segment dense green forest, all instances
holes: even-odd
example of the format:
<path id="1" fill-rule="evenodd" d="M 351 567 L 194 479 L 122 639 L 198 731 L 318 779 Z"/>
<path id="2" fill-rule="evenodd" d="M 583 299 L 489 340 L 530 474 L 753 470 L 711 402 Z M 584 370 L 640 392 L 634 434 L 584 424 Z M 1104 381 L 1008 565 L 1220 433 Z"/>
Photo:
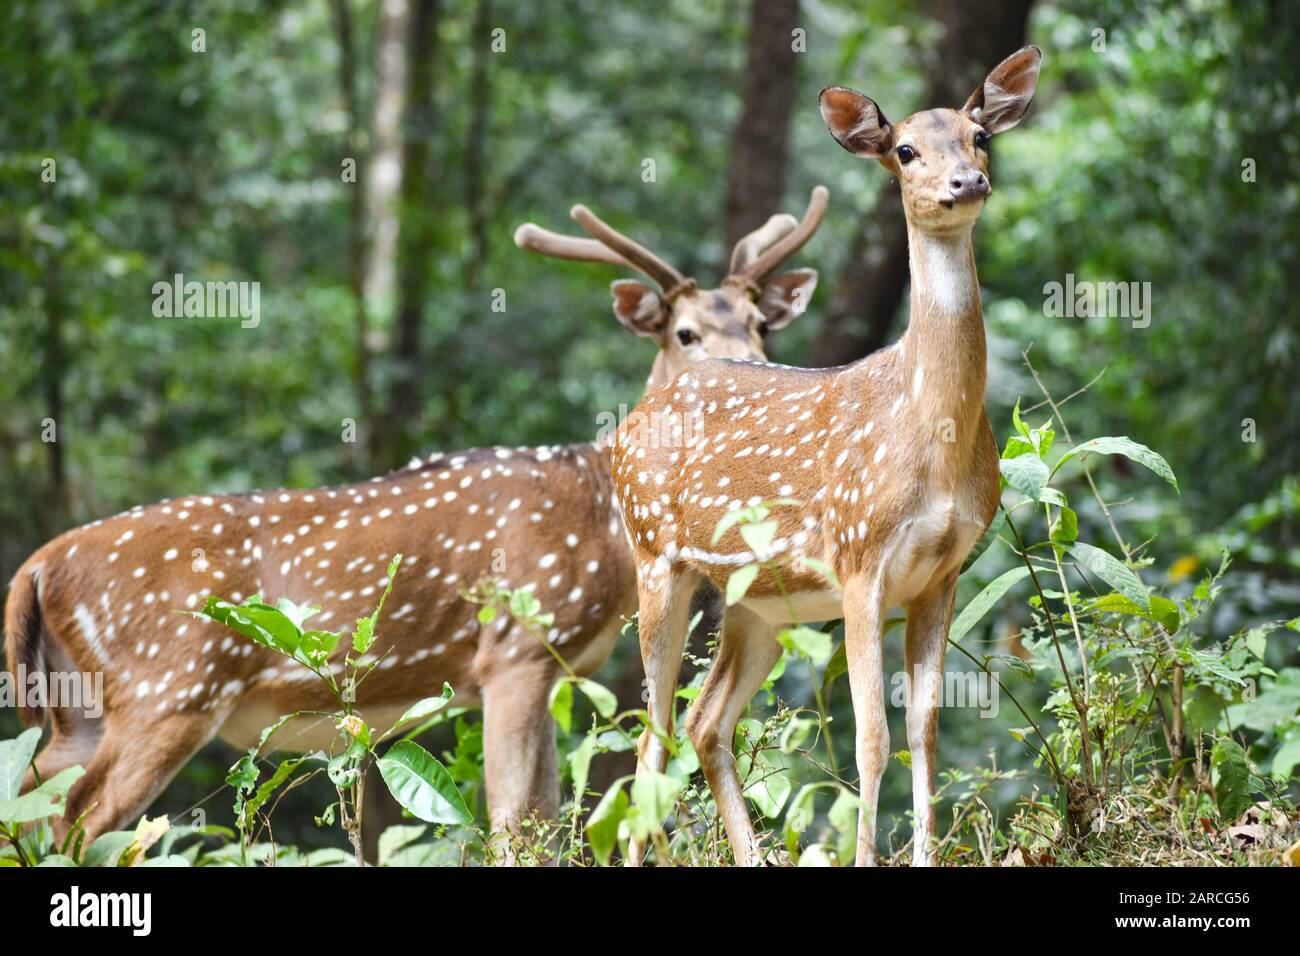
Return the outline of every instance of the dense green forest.
<path id="1" fill-rule="evenodd" d="M 853 160 L 830 139 L 816 106 L 823 86 L 863 89 L 893 118 L 935 105 L 957 107 L 994 64 L 1028 42 L 1045 51 L 1036 99 L 1023 125 L 993 146 L 993 195 L 974 235 L 989 347 L 987 406 L 1003 458 L 1028 451 L 1054 469 L 1063 451 L 1097 436 L 1125 436 L 1161 455 L 1177 484 L 1124 453 L 1075 458 L 1050 477 L 1086 540 L 1124 569 L 1065 580 L 1060 520 L 1021 511 L 961 577 L 956 611 L 989 598 L 947 660 L 950 669 L 999 674 L 996 715 L 957 706 L 940 714 L 941 854 L 946 863 L 1269 863 L 1300 858 L 1300 633 L 1300 415 L 1300 309 L 1285 285 L 1300 269 L 1300 7 L 1281 1 L 826 0 L 406 0 L 7 3 L 0 27 L 0 578 L 7 582 L 34 549 L 67 529 L 166 497 L 333 485 L 384 473 L 437 450 L 593 441 L 603 414 L 638 401 L 656 351 L 610 314 L 611 266 L 562 262 L 518 249 L 511 235 L 524 222 L 578 235 L 569 207 L 582 203 L 710 288 L 724 275 L 733 242 L 776 211 L 801 215 L 813 185 L 831 190 L 825 224 L 792 262 L 821 273 L 807 313 L 766 341 L 773 361 L 812 366 L 843 365 L 893 341 L 907 325 L 907 249 L 897 188 L 877 165 Z M 628 785 L 641 691 L 641 661 L 630 629 L 593 679 L 602 687 L 555 694 L 564 796 L 563 825 L 515 852 L 601 863 L 632 833 L 649 834 L 661 862 L 729 861 L 708 791 L 685 750 L 669 770 L 679 790 L 651 795 Z M 854 722 L 834 626 L 824 636 L 793 643 L 742 724 L 742 772 L 761 776 L 747 797 L 784 863 L 844 861 Z M 450 707 L 421 734 L 473 819 L 418 825 L 375 785 L 366 790 L 370 861 L 461 864 L 487 858 L 480 713 Z M 268 858 L 267 833 L 235 832 L 240 750 L 215 742 L 191 761 L 149 812 L 211 831 L 190 845 L 191 863 Z M 347 860 L 331 781 L 319 775 L 274 806 L 277 850 Z M 159 315 L 157 285 L 177 278 L 259 283 L 257 320 Z M 882 792 L 881 852 L 904 862 L 911 799 L 902 708 L 890 708 L 895 752 Z M 1124 317 L 1053 307 L 1052 284 L 1136 283 L 1146 305 Z M 553 609 L 478 592 L 483 612 L 534 620 Z M 703 628 L 691 641 L 683 682 L 698 689 L 713 645 Z M 632 812 L 650 805 L 677 821 L 663 834 Z M 1035 541 L 1047 564 L 1008 580 Z M 886 669 L 901 668 L 900 631 L 889 632 Z M 21 729 L 9 708 L 0 711 L 0 741 Z M 1072 708 L 1089 685 L 1091 729 Z"/>

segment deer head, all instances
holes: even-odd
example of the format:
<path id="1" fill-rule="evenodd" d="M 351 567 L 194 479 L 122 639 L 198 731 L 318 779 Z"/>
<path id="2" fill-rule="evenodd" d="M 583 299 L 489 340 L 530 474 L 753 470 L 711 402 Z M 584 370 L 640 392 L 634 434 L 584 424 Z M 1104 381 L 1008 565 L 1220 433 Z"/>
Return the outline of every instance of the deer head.
<path id="1" fill-rule="evenodd" d="M 829 193 L 823 186 L 814 188 L 802 222 L 787 214 L 773 215 L 763 226 L 742 238 L 734 247 L 727 275 L 717 288 L 706 290 L 652 252 L 609 226 L 584 206 L 575 204 L 570 214 L 592 238 L 587 239 L 556 234 L 528 222 L 514 233 L 517 246 L 557 258 L 608 263 L 642 272 L 654 285 L 631 279 L 615 280 L 612 285 L 614 314 L 627 330 L 656 341 L 660 349 L 647 386 L 654 387 L 668 382 L 694 362 L 711 357 L 764 360 L 766 335 L 787 325 L 804 310 L 816 287 L 817 271 L 804 268 L 776 275 L 776 270 L 811 238 L 825 213 Z"/>
<path id="2" fill-rule="evenodd" d="M 1035 91 L 1042 55 L 1037 46 L 1027 46 L 998 64 L 960 109 L 937 108 L 916 113 L 892 125 L 872 99 L 851 89 L 833 86 L 822 91 L 820 98 L 821 115 L 835 140 L 858 157 L 878 159 L 899 181 L 908 222 L 923 232 L 941 234 L 968 229 L 978 217 L 992 189 L 988 173 L 990 137 L 1015 126 L 1027 111 Z"/>

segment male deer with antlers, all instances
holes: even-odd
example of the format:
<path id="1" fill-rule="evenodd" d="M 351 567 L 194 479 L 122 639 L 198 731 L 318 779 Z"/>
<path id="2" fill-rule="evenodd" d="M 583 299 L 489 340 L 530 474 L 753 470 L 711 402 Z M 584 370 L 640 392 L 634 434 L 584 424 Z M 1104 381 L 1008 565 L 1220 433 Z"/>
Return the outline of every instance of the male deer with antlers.
<path id="1" fill-rule="evenodd" d="M 1029 46 L 997 65 L 960 110 L 932 109 L 891 125 L 873 101 L 851 90 L 830 87 L 821 94 L 821 112 L 836 141 L 858 156 L 877 159 L 900 181 L 909 235 L 912 317 L 898 344 L 842 368 L 811 370 L 740 361 L 708 361 L 694 366 L 645 398 L 638 410 L 678 421 L 694 415 L 704 425 L 683 450 L 652 448 L 624 427 L 609 450 L 616 493 L 635 557 L 640 605 L 640 634 L 652 720 L 668 727 L 686 628 L 687 600 L 702 577 L 722 587 L 736 567 L 790 557 L 780 580 L 769 567 L 726 614 L 719 652 L 685 722 L 739 865 L 758 864 L 762 853 L 746 809 L 732 750 L 738 717 L 781 655 L 776 635 L 787 622 L 844 618 L 846 651 L 855 720 L 861 803 L 856 858 L 859 865 L 874 863 L 876 798 L 889 751 L 882 669 L 882 624 L 887 607 L 906 606 L 907 729 L 914 790 L 914 863 L 933 864 L 933 783 L 936 707 L 959 567 L 995 513 L 999 498 L 998 454 L 984 407 L 987 358 L 971 232 L 989 194 L 988 138 L 1017 124 L 1032 100 L 1042 54 Z M 753 553 L 734 525 L 714 544 L 713 532 L 726 512 L 771 499 L 795 499 L 799 505 L 773 509 L 778 526 L 766 553 Z M 647 731 L 640 742 L 638 771 L 663 771 L 667 756 L 662 740 Z M 842 592 L 799 560 L 820 559 L 835 570 Z M 633 843 L 628 862 L 639 863 L 645 847 Z"/>
<path id="2" fill-rule="evenodd" d="M 461 590 L 485 577 L 533 592 L 556 619 L 545 638 L 579 674 L 590 674 L 605 660 L 635 599 L 634 571 L 616 510 L 606 460 L 597 445 L 489 448 L 433 456 L 399 472 L 343 487 L 187 497 L 146 506 L 68 532 L 36 551 L 13 578 L 5 616 L 7 660 L 11 669 L 105 673 L 102 721 L 67 709 L 51 708 L 52 738 L 35 761 L 43 780 L 76 763 L 87 769 L 70 793 L 64 825 L 86 812 L 89 835 L 119 828 L 141 813 L 187 760 L 216 735 L 244 749 L 280 714 L 333 710 L 333 701 L 309 673 L 209 622 L 177 617 L 173 609 L 201 607 L 209 593 L 234 601 L 258 593 L 326 607 L 315 626 L 336 627 L 368 613 L 384 586 L 384 570 L 392 554 L 406 555 L 380 625 L 378 651 L 392 648 L 366 682 L 363 710 L 372 723 L 386 723 L 449 681 L 460 703 L 484 708 L 484 756 L 490 823 L 501 831 L 533 812 L 550 819 L 559 809 L 559 784 L 548 694 L 562 670 L 550 652 L 507 615 L 483 627 Z M 790 215 L 778 215 L 736 244 L 730 274 L 716 290 L 702 290 L 668 264 L 577 205 L 572 215 L 595 239 L 564 236 L 527 224 L 515 234 L 520 247 L 563 259 L 607 263 L 642 272 L 659 290 L 628 279 L 613 283 L 614 313 L 629 330 L 660 345 L 649 384 L 658 386 L 709 355 L 762 359 L 764 335 L 794 319 L 816 286 L 816 273 L 805 268 L 771 278 L 771 266 L 793 255 L 816 227 L 826 203 L 820 190 L 801 228 Z M 309 750 L 327 746 L 336 734 L 330 720 L 304 721 L 282 728 L 274 742 L 283 749 Z M 25 724 L 39 724 L 46 714 L 29 706 L 20 712 Z M 493 566 L 493 554 L 505 556 L 505 570 Z"/>

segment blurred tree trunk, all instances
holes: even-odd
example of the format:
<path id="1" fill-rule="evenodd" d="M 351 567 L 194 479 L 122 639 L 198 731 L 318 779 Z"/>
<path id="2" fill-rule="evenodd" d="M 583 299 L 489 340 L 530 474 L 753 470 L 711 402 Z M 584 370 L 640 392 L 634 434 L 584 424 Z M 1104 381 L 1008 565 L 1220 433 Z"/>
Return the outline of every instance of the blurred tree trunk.
<path id="1" fill-rule="evenodd" d="M 824 367 L 846 364 L 882 347 L 888 340 L 908 283 L 908 258 L 905 219 L 895 180 L 891 176 L 852 240 L 837 278 L 818 340 L 814 344 L 809 364 Z M 1024 45 L 1028 20 L 1033 0 L 989 0 L 976 4 L 950 0 L 926 0 L 926 12 L 943 26 L 922 109 L 940 106 L 959 108 L 992 67 Z M 903 117 L 890 114 L 885 103 L 886 117 L 896 121 Z"/>
<path id="2" fill-rule="evenodd" d="M 355 463 L 361 472 L 369 472 L 373 465 L 374 437 L 373 406 L 369 367 L 369 318 L 366 297 L 367 216 L 365 195 L 359 172 L 368 165 L 361 154 L 362 145 L 360 108 L 357 96 L 354 28 L 349 0 L 333 0 L 332 9 L 339 48 L 339 81 L 348 123 L 344 136 L 344 158 L 354 162 L 357 179 L 343 186 L 349 190 L 349 238 L 350 276 L 355 305 L 355 345 L 354 370 L 359 432 L 354 448 Z"/>
<path id="3" fill-rule="evenodd" d="M 793 49 L 792 34 L 799 16 L 799 0 L 754 0 L 751 4 L 747 59 L 742 91 L 742 107 L 733 139 L 726 205 L 726 252 L 728 256 L 737 241 L 778 210 L 785 191 L 789 124 L 797 87 L 797 55 Z"/>
<path id="4" fill-rule="evenodd" d="M 434 60 L 437 26 L 441 10 L 440 0 L 412 0 L 408 57 L 406 108 L 402 131 L 400 213 L 397 248 L 396 327 L 391 356 L 393 376 L 382 442 L 384 463 L 390 467 L 401 463 L 414 447 L 415 424 L 420 414 L 422 369 L 421 336 L 429 277 L 429 258 L 435 242 L 435 211 L 432 204 L 431 148 L 436 120 L 434 97 Z"/>
<path id="5" fill-rule="evenodd" d="M 491 102 L 491 86 L 488 73 L 489 45 L 488 41 L 492 8 L 491 0 L 479 0 L 471 33 L 472 53 L 469 100 L 470 114 L 464 159 L 465 202 L 469 221 L 470 243 L 464 270 L 464 283 L 471 309 L 488 253 L 487 208 L 485 195 L 486 143 Z"/>
<path id="6" fill-rule="evenodd" d="M 391 295 L 394 281 L 394 266 L 399 229 L 398 200 L 402 177 L 402 124 L 406 92 L 408 26 L 410 19 L 410 0 L 380 0 L 379 41 L 375 64 L 375 89 L 372 128 L 372 149 L 366 177 L 366 206 L 370 220 L 369 247 L 364 286 L 372 301 L 384 301 Z"/>

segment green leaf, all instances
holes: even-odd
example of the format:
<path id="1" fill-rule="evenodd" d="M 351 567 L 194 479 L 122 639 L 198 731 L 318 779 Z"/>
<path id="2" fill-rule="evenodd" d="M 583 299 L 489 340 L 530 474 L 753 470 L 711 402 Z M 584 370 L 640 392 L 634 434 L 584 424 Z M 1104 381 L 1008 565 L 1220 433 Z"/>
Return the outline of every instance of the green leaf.
<path id="1" fill-rule="evenodd" d="M 588 733 L 568 756 L 576 800 L 580 802 L 584 796 L 589 778 L 589 769 L 595 753 L 596 739 Z"/>
<path id="2" fill-rule="evenodd" d="M 426 719 L 441 711 L 450 703 L 454 696 L 454 691 L 449 683 L 444 682 L 444 686 L 440 695 L 424 698 L 406 710 L 403 714 L 389 729 L 384 735 L 385 738 L 401 728 Z"/>
<path id="3" fill-rule="evenodd" d="M 0 820 L 10 824 L 26 823 L 53 817 L 62 817 L 66 809 L 66 797 L 74 782 L 85 773 L 79 765 L 64 769 L 27 793 L 9 800 L 0 801 Z"/>
<path id="4" fill-rule="evenodd" d="M 627 813 L 629 805 L 629 799 L 623 788 L 623 781 L 617 781 L 606 793 L 589 817 L 585 827 L 592 853 L 601 865 L 608 865 L 613 852 L 617 845 L 619 828 Z"/>
<path id="5" fill-rule="evenodd" d="M 1272 763 L 1272 773 L 1275 778 L 1281 781 L 1289 780 L 1300 763 L 1300 727 L 1290 732 L 1274 755 Z"/>
<path id="6" fill-rule="evenodd" d="M 428 823 L 457 824 L 471 824 L 473 817 L 454 781 L 444 766 L 414 741 L 402 740 L 393 745 L 378 761 L 379 770 L 390 791 L 399 804 L 418 818 Z"/>
<path id="7" fill-rule="evenodd" d="M 401 553 L 395 554 L 386 570 L 387 584 L 373 613 L 366 618 L 358 619 L 356 628 L 353 634 L 353 651 L 358 655 L 364 654 L 370 648 L 375 638 L 375 630 L 385 602 L 391 592 L 395 576 L 404 556 Z"/>
<path id="8" fill-rule="evenodd" d="M 37 747 L 41 736 L 41 728 L 29 728 L 13 739 L 0 741 L 0 802 L 11 800 L 18 797 L 26 770 L 30 763 Z"/>
<path id="9" fill-rule="evenodd" d="M 1108 552 L 1083 542 L 1076 542 L 1067 549 L 1083 567 L 1097 576 L 1126 597 L 1144 611 L 1149 613 L 1151 609 L 1150 598 L 1147 590 L 1133 571 Z"/>
<path id="10" fill-rule="evenodd" d="M 1126 437 L 1099 437 L 1076 446 L 1065 453 L 1052 470 L 1053 475 L 1070 459 L 1086 454 L 1119 454 L 1147 467 L 1172 485 L 1176 491 L 1180 491 L 1175 475 L 1163 457 L 1151 449 Z"/>
<path id="11" fill-rule="evenodd" d="M 715 528 L 711 543 L 716 544 L 731 526 L 742 523 L 746 524 L 763 521 L 770 512 L 763 504 L 745 507 L 730 511 L 722 516 Z"/>
<path id="12" fill-rule="evenodd" d="M 1252 795 L 1260 790 L 1259 782 L 1252 776 L 1245 752 L 1235 740 L 1225 737 L 1217 739 L 1212 752 L 1212 761 L 1219 774 L 1215 789 L 1215 798 L 1222 819 L 1226 822 L 1233 822 L 1254 803 Z"/>
<path id="13" fill-rule="evenodd" d="M 1035 501 L 1040 499 L 1043 489 L 1049 478 L 1048 466 L 1036 456 L 1023 455 L 1015 458 L 1000 460 L 1000 470 L 1007 484 L 1028 498 Z"/>
<path id="14" fill-rule="evenodd" d="M 1076 513 L 1068 507 L 1061 507 L 1057 511 L 1052 520 L 1049 533 L 1051 542 L 1060 547 L 1065 547 L 1075 542 L 1078 536 L 1078 522 Z"/>
<path id="15" fill-rule="evenodd" d="M 1030 435 L 1030 429 L 1023 420 L 1020 413 L 1020 400 L 1018 397 L 1012 412 L 1012 418 L 1013 424 L 1019 434 L 1027 439 Z"/>
<path id="16" fill-rule="evenodd" d="M 742 525 L 739 530 L 741 536 L 745 543 L 754 553 L 756 560 L 763 560 L 765 555 L 769 550 L 778 528 L 778 523 L 774 521 L 764 521 L 762 522 Z"/>
<path id="17" fill-rule="evenodd" d="M 572 722 L 572 711 L 574 699 L 573 684 L 569 678 L 565 678 L 556 682 L 550 691 L 548 706 L 550 713 L 564 734 L 568 734 L 571 730 Z"/>
<path id="18" fill-rule="evenodd" d="M 492 623 L 497 616 L 497 608 L 491 605 L 486 605 L 481 607 L 477 613 L 477 618 L 480 624 L 486 625 Z"/>
<path id="19" fill-rule="evenodd" d="M 991 582 L 965 606 L 950 628 L 949 640 L 954 643 L 959 642 L 988 611 L 998 601 L 1017 583 L 1030 573 L 1026 566 L 1017 566 L 1002 574 Z"/>
<path id="20" fill-rule="evenodd" d="M 820 665 L 831 657 L 831 638 L 829 634 L 804 626 L 781 630 L 777 636 L 778 642 L 788 650 L 805 657 Z"/>
<path id="21" fill-rule="evenodd" d="M 279 788 L 300 765 L 308 759 L 307 757 L 294 757 L 280 762 L 273 774 L 257 788 L 253 795 L 249 797 L 243 808 L 242 815 L 245 821 L 251 821 L 260 807 L 264 805 Z"/>
<path id="22" fill-rule="evenodd" d="M 638 773 L 634 779 L 631 788 L 632 804 L 641 809 L 649 821 L 655 821 L 659 827 L 675 807 L 676 799 L 681 787 L 678 781 L 668 775 L 651 771 Z"/>
<path id="23" fill-rule="evenodd" d="M 730 575 L 726 587 L 726 606 L 732 606 L 743 598 L 759 573 L 760 566 L 756 564 L 751 564 L 739 568 Z"/>
<path id="24" fill-rule="evenodd" d="M 578 687 L 590 701 L 600 715 L 606 719 L 612 718 L 617 710 L 617 700 L 614 694 L 602 685 L 592 680 L 585 678 L 578 678 L 577 683 Z"/>
<path id="25" fill-rule="evenodd" d="M 1262 627 L 1256 627 L 1247 632 L 1245 639 L 1246 647 L 1258 658 L 1262 660 L 1266 657 L 1269 629 Z"/>
<path id="26" fill-rule="evenodd" d="M 379 866 L 385 866 L 398 851 L 420 839 L 428 830 L 427 825 L 394 825 L 387 827 L 379 837 L 377 850 Z"/>
<path id="27" fill-rule="evenodd" d="M 856 794 L 844 787 L 840 787 L 840 791 L 828 814 L 828 818 L 837 835 L 836 845 L 838 858 L 841 864 L 853 859 L 855 855 L 859 814 L 861 802 Z"/>
<path id="28" fill-rule="evenodd" d="M 96 839 L 85 852 L 81 865 L 85 867 L 117 867 L 123 852 L 135 841 L 135 833 L 130 831 L 111 831 L 103 834 Z"/>
<path id="29" fill-rule="evenodd" d="M 842 586 L 834 569 L 831 565 L 823 561 L 812 558 L 804 557 L 800 559 L 803 565 L 808 569 L 818 574 L 822 577 L 836 590 L 840 590 Z"/>

